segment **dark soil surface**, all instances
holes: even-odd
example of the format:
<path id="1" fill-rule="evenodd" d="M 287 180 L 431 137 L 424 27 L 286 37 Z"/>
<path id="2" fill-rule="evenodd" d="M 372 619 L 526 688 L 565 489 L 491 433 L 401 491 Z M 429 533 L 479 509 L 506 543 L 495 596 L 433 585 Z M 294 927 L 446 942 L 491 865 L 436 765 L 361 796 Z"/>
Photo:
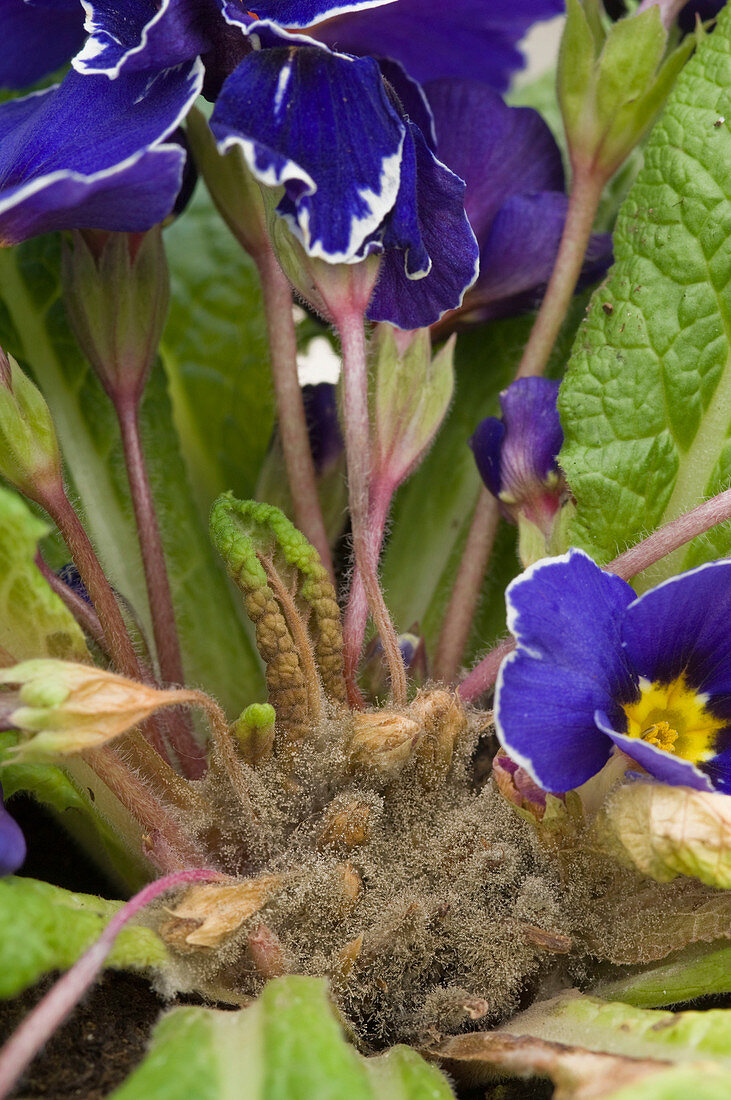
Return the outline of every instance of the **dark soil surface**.
<path id="1" fill-rule="evenodd" d="M 62 1028 L 57 1031 L 44 1050 L 34 1061 L 13 1096 L 29 1100 L 43 1097 L 49 1100 L 101 1100 L 119 1086 L 143 1057 L 151 1028 L 164 1005 L 144 979 L 125 973 L 109 971 L 89 993 Z M 53 983 L 53 976 L 49 977 L 14 1001 L 0 1005 L 0 1042 L 4 1042 L 28 1012 Z"/>

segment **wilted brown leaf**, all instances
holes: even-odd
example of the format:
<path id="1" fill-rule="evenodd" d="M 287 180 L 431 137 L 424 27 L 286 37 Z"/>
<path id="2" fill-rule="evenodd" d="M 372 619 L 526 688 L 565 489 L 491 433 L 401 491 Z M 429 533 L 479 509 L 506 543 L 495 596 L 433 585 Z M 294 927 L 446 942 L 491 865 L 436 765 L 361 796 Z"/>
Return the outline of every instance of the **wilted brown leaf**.
<path id="1" fill-rule="evenodd" d="M 195 926 L 182 937 L 188 945 L 211 948 L 218 946 L 226 936 L 238 929 L 244 922 L 259 911 L 277 892 L 283 884 L 285 875 L 266 875 L 255 879 L 223 885 L 213 883 L 193 886 L 177 907 L 171 911 L 172 916 L 191 927 L 190 922 L 195 922 Z M 178 926 L 168 921 L 163 932 L 165 940 L 172 943 L 180 939 Z"/>

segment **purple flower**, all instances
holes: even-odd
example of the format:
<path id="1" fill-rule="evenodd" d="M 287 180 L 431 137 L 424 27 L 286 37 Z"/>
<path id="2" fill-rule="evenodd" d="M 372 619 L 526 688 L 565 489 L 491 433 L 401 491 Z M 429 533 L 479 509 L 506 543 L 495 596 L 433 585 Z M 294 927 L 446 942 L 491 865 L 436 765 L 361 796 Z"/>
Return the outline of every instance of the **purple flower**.
<path id="1" fill-rule="evenodd" d="M 85 77 L 71 71 L 60 86 L 0 105 L 0 244 L 9 245 L 51 230 L 78 227 L 133 232 L 146 230 L 168 215 L 180 190 L 185 154 L 179 144 L 165 144 L 165 139 L 184 117 L 201 89 L 201 62 L 192 62 L 154 74 L 136 72 L 111 81 L 104 77 Z"/>
<path id="2" fill-rule="evenodd" d="M 3 36 L 2 52 L 0 56 L 0 87 L 17 89 L 25 87 L 53 72 L 68 61 L 79 48 L 84 40 L 83 11 L 79 0 L 0 0 L 0 24 Z"/>
<path id="3" fill-rule="evenodd" d="M 22 832 L 19 826 L 6 810 L 2 800 L 2 789 L 0 785 L 0 876 L 12 874 L 19 869 L 25 860 L 26 852 L 26 843 Z"/>
<path id="4" fill-rule="evenodd" d="M 434 156 L 419 127 L 409 119 L 373 60 L 337 54 L 300 36 L 291 36 L 274 25 L 260 22 L 252 33 L 260 48 L 246 57 L 224 84 L 210 122 L 221 152 L 238 145 L 251 171 L 265 186 L 285 189 L 275 209 L 309 256 L 334 264 L 354 264 L 373 254 L 382 254 L 379 279 L 368 309 L 370 320 L 389 321 L 405 329 L 425 327 L 456 306 L 476 276 L 477 246 L 463 208 L 464 183 Z"/>
<path id="5" fill-rule="evenodd" d="M 353 54 L 387 57 L 400 62 L 413 78 L 423 82 L 446 77 L 477 79 L 500 91 L 507 89 L 511 74 L 524 65 L 524 58 L 516 46 L 533 23 L 553 17 L 564 10 L 564 0 L 455 0 L 449 5 L 440 0 L 398 0 L 375 11 L 342 15 L 315 29 L 314 36 L 336 49 Z"/>
<path id="6" fill-rule="evenodd" d="M 522 514 L 546 534 L 550 532 L 553 519 L 567 493 L 566 483 L 556 461 L 564 439 L 557 408 L 559 382 L 539 377 L 517 379 L 500 396 L 502 418 L 489 417 L 480 422 L 470 442 L 480 474 L 487 488 L 500 502 L 504 516 L 514 521 Z"/>
<path id="7" fill-rule="evenodd" d="M 317 473 L 321 475 L 328 472 L 343 454 L 344 446 L 338 418 L 336 395 L 336 387 L 333 383 L 323 382 L 303 386 L 302 393 L 309 439 L 314 463 Z"/>
<path id="8" fill-rule="evenodd" d="M 439 332 L 512 314 L 535 307 L 551 274 L 559 246 L 568 207 L 561 154 L 548 126 L 534 109 L 508 107 L 494 90 L 477 81 L 451 80 L 429 83 L 425 89 L 434 117 L 438 157 L 466 182 L 465 208 L 480 247 L 480 274 L 458 313 L 445 317 Z M 611 236 L 603 233 L 592 237 L 581 277 L 584 284 L 599 279 L 611 261 Z"/>
<path id="9" fill-rule="evenodd" d="M 560 793 L 579 786 L 601 770 L 615 745 L 661 782 L 731 794 L 731 561 L 718 561 L 674 577 L 637 598 L 628 583 L 602 570 L 583 552 L 571 549 L 565 556 L 535 563 L 507 589 L 508 623 L 518 647 L 502 664 L 496 688 L 495 717 L 498 736 L 506 751 L 546 790 Z"/>

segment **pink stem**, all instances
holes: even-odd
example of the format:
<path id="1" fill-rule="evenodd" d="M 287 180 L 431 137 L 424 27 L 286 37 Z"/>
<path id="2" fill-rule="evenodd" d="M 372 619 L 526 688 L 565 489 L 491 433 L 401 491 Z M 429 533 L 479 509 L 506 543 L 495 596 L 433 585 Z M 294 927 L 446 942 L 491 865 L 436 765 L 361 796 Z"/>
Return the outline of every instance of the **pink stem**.
<path id="1" fill-rule="evenodd" d="M 127 472 L 137 528 L 161 678 L 165 683 L 183 686 L 185 679 L 172 599 L 160 531 L 139 432 L 139 400 L 137 396 L 109 391 L 119 422 Z M 198 779 L 206 772 L 205 752 L 194 736 L 190 716 L 184 711 L 165 715 L 164 726 L 167 737 L 176 754 L 182 770 L 188 778 Z"/>
<path id="2" fill-rule="evenodd" d="M 363 709 L 365 702 L 356 683 L 359 660 L 362 650 L 368 616 L 368 606 L 362 572 L 357 561 L 354 568 L 350 592 L 344 620 L 344 653 L 345 675 L 349 705 L 354 709 Z M 384 478 L 375 478 L 370 491 L 371 501 L 367 524 L 367 534 L 371 554 L 378 560 L 385 533 L 386 521 L 391 500 L 396 487 L 391 480 Z"/>
<path id="3" fill-rule="evenodd" d="M 442 629 L 438 640 L 433 667 L 434 678 L 452 684 L 457 677 L 471 629 L 482 583 L 491 554 L 499 522 L 499 511 L 497 501 L 486 489 L 482 488 L 479 495 L 459 568 L 443 621 Z"/>
<path id="4" fill-rule="evenodd" d="M 731 488 L 702 503 L 687 513 L 667 523 L 630 549 L 621 554 L 603 568 L 608 571 L 628 580 L 714 526 L 731 519 Z M 501 662 L 515 647 L 515 640 L 507 637 L 497 644 L 469 673 L 459 686 L 459 695 L 466 701 L 473 701 L 495 684 Z"/>
<path id="5" fill-rule="evenodd" d="M 163 893 L 187 882 L 209 881 L 226 877 L 217 872 L 203 869 L 178 871 L 148 885 L 123 906 L 112 918 L 98 939 L 38 1003 L 0 1052 L 0 1100 L 4 1100 L 8 1095 L 32 1060 L 56 1030 L 60 1026 L 95 980 L 114 944 L 116 937 L 125 924 L 143 908 Z"/>
<path id="6" fill-rule="evenodd" d="M 329 542 L 318 494 L 316 473 L 310 445 L 303 400 L 297 373 L 297 342 L 292 310 L 292 293 L 289 283 L 272 250 L 255 255 L 261 283 L 270 350 L 270 362 L 276 398 L 279 431 L 296 524 L 315 548 L 334 583 L 334 573 Z"/>
<path id="7" fill-rule="evenodd" d="M 369 520 L 372 468 L 369 408 L 367 355 L 362 313 L 355 310 L 345 310 L 334 319 L 340 335 L 343 360 L 344 428 L 348 476 L 348 487 L 355 567 L 361 576 L 367 604 L 383 646 L 390 674 L 393 703 L 397 706 L 405 705 L 407 697 L 406 674 L 397 636 L 380 585 L 378 575 L 378 553 L 369 529 Z M 345 644 L 352 665 L 357 665 L 356 639 L 345 634 Z M 348 693 L 352 693 L 358 689 L 352 679 Z M 350 619 L 351 626 L 355 616 Z"/>
<path id="8" fill-rule="evenodd" d="M 731 489 L 727 489 L 659 528 L 646 538 L 618 556 L 604 568 L 627 580 L 635 576 L 701 534 L 720 523 L 731 519 Z"/>

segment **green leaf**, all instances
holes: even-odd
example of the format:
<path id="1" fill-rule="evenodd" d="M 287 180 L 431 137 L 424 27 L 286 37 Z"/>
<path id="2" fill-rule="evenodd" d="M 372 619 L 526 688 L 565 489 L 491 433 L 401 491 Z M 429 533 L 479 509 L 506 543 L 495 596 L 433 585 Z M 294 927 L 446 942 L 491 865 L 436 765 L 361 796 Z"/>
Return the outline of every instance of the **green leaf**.
<path id="1" fill-rule="evenodd" d="M 595 293 L 587 320 L 580 330 L 559 401 L 566 441 L 560 457 L 578 504 L 572 540 L 603 561 L 727 485 L 731 472 L 730 418 L 731 400 L 731 218 L 730 135 L 723 117 L 731 113 L 727 89 L 731 78 L 731 9 L 722 11 L 716 31 L 706 39 L 682 72 L 646 147 L 645 164 L 620 212 L 615 238 L 616 263 L 605 286 Z M 639 581 L 643 588 L 683 569 L 724 554 L 731 550 L 731 529 L 728 524 L 660 562 Z"/>
<path id="2" fill-rule="evenodd" d="M 113 1094 L 113 1100 L 181 1100 L 191 1095 L 191 1082 L 195 1082 L 195 1100 L 356 1100 L 449 1100 L 454 1096 L 445 1078 L 411 1049 L 399 1046 L 376 1058 L 363 1058 L 345 1039 L 327 995 L 326 982 L 306 977 L 287 977 L 271 982 L 252 1006 L 236 1013 L 196 1007 L 178 1008 L 167 1014 L 157 1027 L 149 1055 L 125 1084 Z"/>
<path id="3" fill-rule="evenodd" d="M 229 489 L 242 498 L 254 497 L 257 479 L 272 433 L 274 414 L 266 335 L 258 277 L 254 265 L 220 219 L 205 188 L 200 186 L 190 208 L 166 231 L 166 244 L 172 283 L 172 302 L 161 350 L 170 386 L 174 416 L 188 473 L 204 518 L 216 496 Z"/>
<path id="4" fill-rule="evenodd" d="M 29 368 L 49 403 L 67 466 L 84 512 L 87 528 L 109 578 L 132 605 L 150 634 L 149 613 L 119 435 L 113 411 L 94 373 L 82 357 L 71 335 L 59 295 L 60 240 L 54 235 L 34 239 L 17 248 L 0 250 L 0 342 Z M 185 477 L 163 371 L 158 364 L 147 387 L 141 416 L 143 441 L 161 526 L 188 681 L 213 693 L 235 714 L 261 690 L 262 680 L 259 663 L 224 574 L 214 554 Z"/>
<path id="5" fill-rule="evenodd" d="M 705 996 L 731 993 L 731 947 L 727 941 L 721 940 L 708 944 L 694 944 L 657 963 L 634 969 L 625 976 L 599 982 L 592 987 L 591 993 L 606 1000 L 620 1000 L 637 1007 L 648 1008 L 677 1004 Z"/>
<path id="6" fill-rule="evenodd" d="M 9 877 L 0 881 L 0 997 L 5 999 L 15 996 L 48 972 L 69 968 L 98 937 L 110 919 L 123 903 L 75 893 L 32 879 Z M 154 931 L 144 927 L 128 926 L 121 931 L 105 964 L 111 967 L 144 971 L 161 968 L 168 960 L 167 949 Z"/>
<path id="7" fill-rule="evenodd" d="M 39 656 L 80 661 L 89 660 L 89 655 L 83 633 L 74 618 L 37 569 L 34 560 L 39 542 L 48 531 L 48 525 L 32 513 L 23 500 L 15 493 L 0 485 L 0 646 L 17 661 Z"/>

